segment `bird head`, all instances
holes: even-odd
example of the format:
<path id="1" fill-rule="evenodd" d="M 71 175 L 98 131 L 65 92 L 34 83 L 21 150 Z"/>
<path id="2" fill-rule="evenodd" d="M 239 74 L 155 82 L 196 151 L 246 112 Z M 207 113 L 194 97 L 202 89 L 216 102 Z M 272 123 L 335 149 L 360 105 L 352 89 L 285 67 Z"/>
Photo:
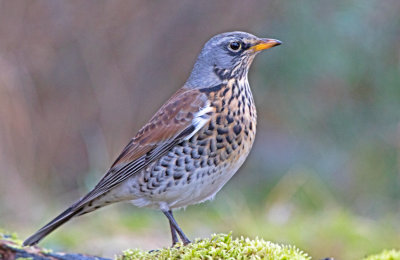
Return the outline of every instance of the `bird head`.
<path id="1" fill-rule="evenodd" d="M 256 54 L 262 51 L 281 44 L 279 40 L 264 38 L 259 38 L 251 34 L 244 32 L 235 31 L 219 34 L 211 38 L 204 46 L 199 55 L 186 85 L 194 87 L 206 87 L 218 84 L 227 79 L 234 77 L 240 78 L 247 75 L 248 70 Z"/>

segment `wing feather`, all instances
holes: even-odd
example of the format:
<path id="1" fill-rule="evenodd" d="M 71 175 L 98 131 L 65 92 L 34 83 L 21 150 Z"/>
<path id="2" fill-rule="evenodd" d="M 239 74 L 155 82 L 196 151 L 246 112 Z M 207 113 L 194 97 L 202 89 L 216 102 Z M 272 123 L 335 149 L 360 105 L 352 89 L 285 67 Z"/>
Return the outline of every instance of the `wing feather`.
<path id="1" fill-rule="evenodd" d="M 109 170 L 91 192 L 90 192 L 74 205 L 77 208 L 102 195 L 143 169 L 169 151 L 174 146 L 181 142 L 190 138 L 210 120 L 209 114 L 214 110 L 210 106 L 206 95 L 198 90 L 182 88 L 170 98 L 128 144 L 115 161 Z"/>

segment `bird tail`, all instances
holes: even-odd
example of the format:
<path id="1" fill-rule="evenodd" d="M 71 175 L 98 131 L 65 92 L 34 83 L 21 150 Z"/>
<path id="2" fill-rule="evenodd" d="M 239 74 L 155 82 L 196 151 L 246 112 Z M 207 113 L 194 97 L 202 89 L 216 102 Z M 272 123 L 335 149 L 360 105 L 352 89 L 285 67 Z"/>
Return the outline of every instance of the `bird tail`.
<path id="1" fill-rule="evenodd" d="M 77 203 L 76 203 L 60 214 L 54 219 L 44 226 L 39 230 L 23 242 L 23 246 L 31 246 L 36 244 L 53 231 L 76 215 L 82 214 L 82 210 L 84 209 L 84 206 L 76 207 Z"/>

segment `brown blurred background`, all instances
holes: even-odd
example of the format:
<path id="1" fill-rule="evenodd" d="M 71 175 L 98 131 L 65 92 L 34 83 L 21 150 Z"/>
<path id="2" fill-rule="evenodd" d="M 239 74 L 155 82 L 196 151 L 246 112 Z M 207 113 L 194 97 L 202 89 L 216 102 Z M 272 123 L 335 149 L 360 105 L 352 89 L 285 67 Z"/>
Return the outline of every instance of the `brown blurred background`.
<path id="1" fill-rule="evenodd" d="M 241 30 L 282 40 L 285 44 L 260 55 L 250 71 L 250 81 L 256 101 L 259 117 L 258 134 L 255 146 L 246 164 L 213 201 L 177 213 L 178 221 L 190 237 L 207 237 L 214 232 L 233 232 L 234 236 L 243 235 L 297 245 L 317 259 L 328 256 L 349 259 L 400 245 L 400 26 L 400 2 L 395 0 L 321 1 L 18 1 L 0 1 L 0 228 L 18 232 L 23 239 L 30 234 L 94 186 L 127 142 L 171 94 L 184 83 L 203 44 L 213 35 L 226 31 Z M 168 246 L 170 242 L 168 225 L 161 213 L 124 204 L 106 208 L 68 223 L 44 241 L 43 246 L 110 256 L 128 247 L 150 249 Z"/>

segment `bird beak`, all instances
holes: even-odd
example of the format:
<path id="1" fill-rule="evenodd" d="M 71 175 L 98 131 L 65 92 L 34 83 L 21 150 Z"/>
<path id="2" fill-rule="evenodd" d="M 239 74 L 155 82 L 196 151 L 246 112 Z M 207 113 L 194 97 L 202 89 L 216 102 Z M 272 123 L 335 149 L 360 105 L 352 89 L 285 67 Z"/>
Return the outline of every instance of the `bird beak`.
<path id="1" fill-rule="evenodd" d="M 281 41 L 274 39 L 263 38 L 256 42 L 257 43 L 253 46 L 249 48 L 253 50 L 256 52 L 264 50 L 271 48 L 275 46 L 281 45 L 282 43 Z"/>

